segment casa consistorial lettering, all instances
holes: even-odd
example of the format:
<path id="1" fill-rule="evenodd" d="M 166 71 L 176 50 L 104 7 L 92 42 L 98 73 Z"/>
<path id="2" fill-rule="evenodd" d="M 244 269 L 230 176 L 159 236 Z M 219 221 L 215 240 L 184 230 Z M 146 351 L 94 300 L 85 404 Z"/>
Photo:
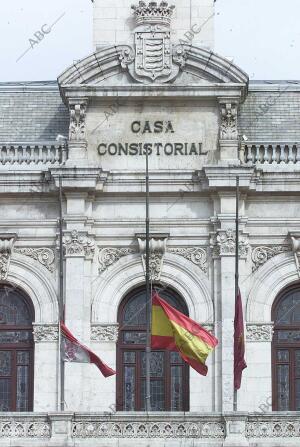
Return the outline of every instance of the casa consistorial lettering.
<path id="1" fill-rule="evenodd" d="M 146 136 L 152 137 L 150 136 L 156 137 L 162 133 L 167 139 L 165 142 L 158 141 L 146 142 L 142 141 L 120 142 L 110 142 L 106 143 L 102 142 L 99 144 L 97 149 L 100 156 L 108 155 L 115 156 L 145 156 L 148 150 L 148 155 L 163 156 L 196 156 L 207 155 L 208 152 L 203 150 L 202 142 L 189 142 L 183 141 L 177 142 L 171 141 L 170 136 L 176 133 L 174 124 L 170 121 L 157 120 L 152 122 L 148 120 L 144 121 L 135 120 L 131 123 L 130 128 L 131 133 L 135 136 L 140 136 L 143 141 Z"/>

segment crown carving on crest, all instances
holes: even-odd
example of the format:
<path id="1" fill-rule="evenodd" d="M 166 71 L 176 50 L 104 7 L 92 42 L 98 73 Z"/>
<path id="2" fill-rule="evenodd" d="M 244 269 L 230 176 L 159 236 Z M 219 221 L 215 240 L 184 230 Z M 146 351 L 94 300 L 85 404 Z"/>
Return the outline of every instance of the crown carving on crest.
<path id="1" fill-rule="evenodd" d="M 169 5 L 167 1 L 162 1 L 159 3 L 155 1 L 150 1 L 147 5 L 147 3 L 141 0 L 138 5 L 132 5 L 132 9 L 134 10 L 135 19 L 137 25 L 146 24 L 155 24 L 170 25 L 173 13 L 175 6 L 173 5 Z"/>

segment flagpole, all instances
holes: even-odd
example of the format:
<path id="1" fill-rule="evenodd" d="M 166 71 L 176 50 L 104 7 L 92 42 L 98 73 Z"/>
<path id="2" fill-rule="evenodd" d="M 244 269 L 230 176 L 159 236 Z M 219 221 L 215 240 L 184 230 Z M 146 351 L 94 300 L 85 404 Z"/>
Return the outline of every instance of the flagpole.
<path id="1" fill-rule="evenodd" d="M 146 408 L 147 412 L 151 411 L 151 389 L 150 378 L 151 370 L 150 372 L 151 356 L 151 316 L 152 304 L 150 286 L 150 270 L 149 266 L 150 262 L 150 222 L 149 203 L 150 199 L 149 188 L 149 160 L 148 145 L 146 148 L 146 259 L 145 263 L 146 295 L 146 305 L 147 327 L 146 354 Z"/>
<path id="2" fill-rule="evenodd" d="M 237 175 L 236 180 L 236 216 L 235 220 L 236 226 L 236 235 L 235 256 L 235 302 L 236 302 L 238 294 L 239 282 L 239 178 Z M 233 410 L 237 412 L 237 391 L 234 386 L 234 395 Z"/>
<path id="3" fill-rule="evenodd" d="M 65 364 L 62 358 L 61 349 L 61 334 L 60 321 L 64 321 L 64 286 L 63 253 L 63 220 L 62 197 L 62 179 L 60 175 L 59 180 L 59 210 L 60 214 L 59 223 L 59 346 L 60 368 L 60 411 L 64 411 L 64 404 L 65 400 L 64 397 L 64 393 L 65 371 Z"/>

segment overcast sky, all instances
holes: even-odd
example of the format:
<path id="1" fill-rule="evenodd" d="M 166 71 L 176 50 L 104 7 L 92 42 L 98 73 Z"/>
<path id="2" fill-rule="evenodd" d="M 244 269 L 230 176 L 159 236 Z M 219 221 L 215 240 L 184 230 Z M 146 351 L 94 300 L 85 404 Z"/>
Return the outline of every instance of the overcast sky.
<path id="1" fill-rule="evenodd" d="M 92 42 L 92 0 L 1 0 L 0 39 L 1 44 L 0 61 L 0 81 L 54 80 L 68 66 L 75 60 L 80 59 L 93 51 Z M 300 10 L 300 0 L 216 0 L 216 39 L 215 52 L 233 58 L 235 63 L 249 74 L 250 79 L 300 79 L 300 28 L 299 24 Z M 45 24 L 52 25 L 57 21 L 52 29 L 39 44 L 31 48 L 29 39 Z"/>

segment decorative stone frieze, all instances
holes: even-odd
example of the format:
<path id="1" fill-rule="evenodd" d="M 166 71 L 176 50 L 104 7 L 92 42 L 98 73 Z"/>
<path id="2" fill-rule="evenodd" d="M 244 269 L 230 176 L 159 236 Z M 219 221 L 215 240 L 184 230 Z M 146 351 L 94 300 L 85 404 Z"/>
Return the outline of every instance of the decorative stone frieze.
<path id="1" fill-rule="evenodd" d="M 47 422 L 36 422 L 33 420 L 29 420 L 27 421 L 9 418 L 5 420 L 1 419 L 0 424 L 0 438 L 9 438 L 7 439 L 16 438 L 28 438 L 32 439 L 37 438 L 50 438 L 51 434 L 50 424 Z"/>
<path id="2" fill-rule="evenodd" d="M 17 253 L 33 258 L 33 259 L 38 261 L 41 265 L 45 266 L 50 272 L 54 272 L 54 267 L 55 255 L 53 250 L 49 248 L 15 248 L 13 252 Z"/>
<path id="3" fill-rule="evenodd" d="M 225 437 L 225 424 L 222 422 L 189 422 L 182 420 L 182 422 L 150 422 L 146 421 L 142 422 L 111 422 L 79 421 L 81 420 L 72 423 L 72 430 L 73 438 L 160 438 L 211 438 L 216 439 Z"/>
<path id="4" fill-rule="evenodd" d="M 150 254 L 149 266 L 150 272 L 150 276 L 151 280 L 158 280 L 160 279 L 163 263 L 163 258 L 165 254 L 166 250 L 167 238 L 161 239 L 150 238 L 149 244 Z M 138 238 L 140 253 L 144 270 L 146 272 L 146 239 Z"/>
<path id="5" fill-rule="evenodd" d="M 291 246 L 279 245 L 275 245 L 273 246 L 260 246 L 256 247 L 252 250 L 252 254 L 251 256 L 253 264 L 252 267 L 252 271 L 254 272 L 260 267 L 265 264 L 268 260 L 277 255 L 291 250 Z"/>
<path id="6" fill-rule="evenodd" d="M 300 419 L 295 417 L 283 420 L 280 419 L 274 415 L 272 419 L 266 420 L 256 417 L 254 420 L 246 422 L 246 434 L 245 432 L 247 438 L 292 438 L 296 437 L 300 438 Z"/>
<path id="7" fill-rule="evenodd" d="M 93 324 L 91 328 L 91 340 L 94 341 L 116 342 L 117 342 L 118 338 L 118 331 L 119 325 L 117 324 Z"/>
<path id="8" fill-rule="evenodd" d="M 249 342 L 271 342 L 273 337 L 273 323 L 247 323 L 246 328 L 246 340 Z"/>
<path id="9" fill-rule="evenodd" d="M 0 280 L 5 280 L 7 277 L 12 252 L 16 236 L 15 234 L 0 234 Z"/>
<path id="10" fill-rule="evenodd" d="M 71 141 L 84 141 L 86 138 L 86 116 L 87 102 L 83 101 L 78 103 L 70 104 L 70 116 L 69 139 Z"/>
<path id="11" fill-rule="evenodd" d="M 181 256 L 187 259 L 197 266 L 205 273 L 207 272 L 207 253 L 205 249 L 198 247 L 183 247 L 181 248 L 170 248 L 169 247 L 168 252 Z"/>
<path id="12" fill-rule="evenodd" d="M 58 342 L 59 332 L 58 324 L 33 324 L 33 331 L 34 339 L 35 343 L 46 342 Z"/>
<path id="13" fill-rule="evenodd" d="M 218 230 L 215 235 L 212 236 L 211 242 L 212 252 L 214 257 L 227 256 L 235 256 L 235 248 L 236 240 L 235 231 L 231 229 L 227 229 L 225 230 Z M 247 257 L 249 249 L 249 244 L 246 239 L 245 235 L 241 234 L 239 240 L 239 257 L 243 259 Z"/>
<path id="14" fill-rule="evenodd" d="M 221 118 L 220 131 L 220 140 L 237 140 L 238 136 L 237 121 L 237 104 L 233 103 L 220 103 L 220 114 Z"/>
<path id="15" fill-rule="evenodd" d="M 65 234 L 63 238 L 63 244 L 65 252 L 65 257 L 84 257 L 87 259 L 93 259 L 94 254 L 95 250 L 95 246 L 94 241 L 90 238 L 86 232 L 78 232 L 77 230 L 73 230 L 69 234 Z"/>
<path id="16" fill-rule="evenodd" d="M 106 248 L 100 249 L 98 258 L 99 260 L 99 273 L 101 273 L 120 259 L 121 257 L 129 255 L 137 252 L 137 250 L 130 248 L 118 248 L 108 247 Z"/>

